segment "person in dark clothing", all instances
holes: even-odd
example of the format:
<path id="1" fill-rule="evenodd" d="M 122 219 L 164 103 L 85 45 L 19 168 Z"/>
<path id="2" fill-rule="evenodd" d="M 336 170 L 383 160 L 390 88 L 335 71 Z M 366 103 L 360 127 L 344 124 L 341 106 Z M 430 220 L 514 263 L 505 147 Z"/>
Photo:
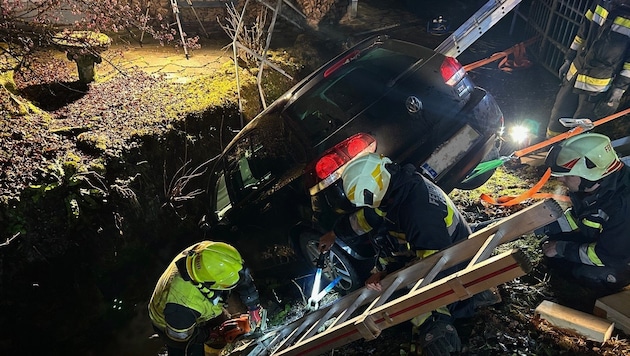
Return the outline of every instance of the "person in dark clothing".
<path id="1" fill-rule="evenodd" d="M 563 83 L 557 94 L 551 113 L 546 134 L 548 138 L 569 130 L 560 122 L 560 118 L 589 119 L 594 120 L 616 112 L 622 97 L 630 82 L 630 7 L 629 0 L 599 0 L 585 13 L 584 18 L 559 70 L 559 74 Z"/>
<path id="2" fill-rule="evenodd" d="M 390 249 L 395 251 L 387 255 L 379 256 L 380 264 L 366 281 L 366 287 L 375 290 L 381 290 L 380 280 L 388 273 L 402 267 L 413 259 L 426 257 L 457 242 L 468 238 L 471 232 L 470 228 L 447 194 L 436 185 L 416 172 L 415 168 L 412 164 L 401 166 L 394 163 L 389 159 L 373 153 L 357 157 L 346 166 L 342 175 L 343 187 L 347 197 L 359 210 L 341 217 L 332 230 L 321 237 L 319 249 L 323 252 L 329 250 L 337 237 L 352 237 L 374 232 L 383 235 L 388 235 Z M 461 342 L 453 323 L 455 318 L 472 316 L 475 306 L 473 297 L 416 317 L 412 320 L 413 334 L 422 350 L 424 355 L 447 355 L 461 350 Z M 442 272 L 438 277 L 449 275 L 465 266 L 456 266 Z M 393 259 L 387 256 L 398 256 Z"/>
<path id="3" fill-rule="evenodd" d="M 558 267 L 569 273 L 583 285 L 601 295 L 614 293 L 630 283 L 630 204 L 630 169 L 620 161 L 607 136 L 594 133 L 585 133 L 570 138 L 561 144 L 553 147 L 547 155 L 545 164 L 551 168 L 552 174 L 568 188 L 572 205 L 559 220 L 544 227 L 542 232 L 549 237 L 541 246 L 546 257 L 561 261 Z"/>
<path id="4" fill-rule="evenodd" d="M 157 333 L 166 343 L 169 356 L 187 355 L 205 356 L 204 344 L 218 352 L 227 343 L 218 330 L 221 324 L 230 318 L 223 306 L 232 290 L 238 293 L 242 301 L 248 308 L 252 330 L 261 325 L 265 314 L 259 303 L 259 295 L 248 270 L 244 266 L 240 253 L 232 246 L 223 242 L 203 241 L 187 248 L 176 256 L 159 279 L 149 303 L 149 316 Z"/>

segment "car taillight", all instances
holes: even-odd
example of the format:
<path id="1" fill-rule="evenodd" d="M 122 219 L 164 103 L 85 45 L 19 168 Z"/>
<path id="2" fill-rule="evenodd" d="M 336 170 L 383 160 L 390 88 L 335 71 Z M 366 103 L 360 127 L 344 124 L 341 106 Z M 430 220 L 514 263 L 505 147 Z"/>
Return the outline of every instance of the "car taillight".
<path id="1" fill-rule="evenodd" d="M 318 178 L 323 179 L 327 177 L 331 174 L 337 169 L 345 163 L 345 159 L 336 153 L 333 152 L 323 157 L 318 160 L 315 166 L 315 171 Z"/>
<path id="2" fill-rule="evenodd" d="M 376 148 L 376 140 L 368 134 L 362 133 L 354 135 L 338 144 L 325 152 L 318 160 L 311 165 L 312 168 L 310 173 L 311 179 L 311 194 L 314 194 L 327 187 L 341 177 L 342 170 L 340 168 L 358 155 L 365 152 L 375 152 Z"/>
<path id="3" fill-rule="evenodd" d="M 446 57 L 441 65 L 440 71 L 445 83 L 450 86 L 452 86 L 459 82 L 465 75 L 466 71 L 456 59 L 452 57 Z"/>

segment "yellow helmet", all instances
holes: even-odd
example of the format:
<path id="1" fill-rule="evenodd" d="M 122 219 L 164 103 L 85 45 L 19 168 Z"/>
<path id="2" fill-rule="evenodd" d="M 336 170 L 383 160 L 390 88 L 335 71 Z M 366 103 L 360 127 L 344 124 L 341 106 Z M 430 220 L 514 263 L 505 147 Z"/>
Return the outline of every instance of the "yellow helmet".
<path id="1" fill-rule="evenodd" d="M 239 272 L 243 267 L 243 262 L 240 254 L 232 245 L 222 242 L 203 241 L 191 250 L 186 258 L 186 268 L 189 275 L 194 282 L 207 284 L 208 289 L 223 290 L 233 289 L 239 280 Z"/>
<path id="2" fill-rule="evenodd" d="M 578 176 L 587 180 L 595 182 L 609 175 L 623 166 L 611 144 L 610 139 L 604 135 L 593 133 L 584 133 L 570 138 L 561 144 L 553 147 L 548 153 L 545 160 L 545 164 L 551 168 L 552 176 L 567 176 L 569 175 Z"/>
<path id="3" fill-rule="evenodd" d="M 375 153 L 369 153 L 357 157 L 346 166 L 342 174 L 343 187 L 347 197 L 352 203 L 358 207 L 366 206 L 374 208 L 379 207 L 389 185 L 391 176 L 390 172 L 386 169 L 386 165 L 392 163 L 390 159 Z"/>

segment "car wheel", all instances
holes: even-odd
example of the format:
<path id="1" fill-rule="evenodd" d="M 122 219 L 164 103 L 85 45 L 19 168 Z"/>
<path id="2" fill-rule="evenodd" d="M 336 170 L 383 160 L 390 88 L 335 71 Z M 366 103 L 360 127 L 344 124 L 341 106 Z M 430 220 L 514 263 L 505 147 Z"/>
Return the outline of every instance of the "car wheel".
<path id="1" fill-rule="evenodd" d="M 472 190 L 478 188 L 487 182 L 492 176 L 496 170 L 496 167 L 475 177 L 467 181 L 460 182 L 456 186 L 457 189 L 466 190 Z M 494 160 L 499 158 L 499 148 L 493 147 L 484 157 L 482 161 L 483 162 Z"/>
<path id="2" fill-rule="evenodd" d="M 323 288 L 331 281 L 338 277 L 341 277 L 340 281 L 336 284 L 335 289 L 343 293 L 347 293 L 357 289 L 363 285 L 363 281 L 353 265 L 352 260 L 339 246 L 333 245 L 325 262 L 325 266 L 322 270 L 322 275 L 328 282 L 322 284 Z M 299 239 L 300 250 L 304 258 L 315 267 L 320 253 L 318 248 L 320 235 L 311 231 L 301 232 Z"/>

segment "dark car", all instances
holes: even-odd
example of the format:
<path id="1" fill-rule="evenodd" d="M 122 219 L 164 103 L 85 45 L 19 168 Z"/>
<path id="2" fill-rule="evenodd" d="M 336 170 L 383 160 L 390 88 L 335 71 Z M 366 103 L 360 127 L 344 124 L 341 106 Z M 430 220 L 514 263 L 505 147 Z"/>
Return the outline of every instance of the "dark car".
<path id="1" fill-rule="evenodd" d="M 481 88 L 475 86 L 457 60 L 421 46 L 383 36 L 375 36 L 361 42 L 332 60 L 308 76 L 257 116 L 239 132 L 223 152 L 213 168 L 210 186 L 211 205 L 207 223 L 217 232 L 226 232 L 225 238 L 237 239 L 246 258 L 255 265 L 264 263 L 260 258 L 261 251 L 279 237 L 286 238 L 310 261 L 318 258 L 317 242 L 322 233 L 330 229 L 338 215 L 353 209 L 343 192 L 339 177 L 346 163 L 362 152 L 378 152 L 398 162 L 415 164 L 420 171 L 448 192 L 455 188 L 474 188 L 484 183 L 491 176 L 492 171 L 463 184 L 468 174 L 483 160 L 498 154 L 497 143 L 503 128 L 502 113 L 492 96 Z M 342 274 L 339 288 L 351 291 L 363 282 L 357 266 L 373 261 L 374 251 L 366 239 L 339 241 L 330 254 L 325 274 L 329 279 Z"/>

